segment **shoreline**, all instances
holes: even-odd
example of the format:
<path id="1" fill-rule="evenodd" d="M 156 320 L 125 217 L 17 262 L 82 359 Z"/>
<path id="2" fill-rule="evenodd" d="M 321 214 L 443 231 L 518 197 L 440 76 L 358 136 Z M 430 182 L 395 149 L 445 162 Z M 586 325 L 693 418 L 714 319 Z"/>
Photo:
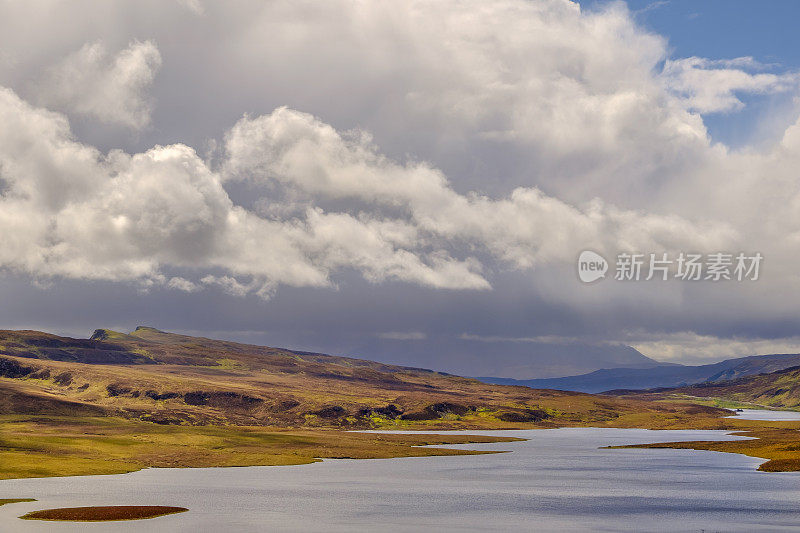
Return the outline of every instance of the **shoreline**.
<path id="1" fill-rule="evenodd" d="M 40 503 L 5 509 L 4 518 L 12 520 L 28 511 L 59 507 L 119 505 L 175 505 L 191 509 L 185 518 L 167 519 L 159 524 L 166 528 L 179 523 L 203 523 L 212 518 L 222 524 L 236 515 L 236 504 L 244 494 L 251 494 L 246 507 L 251 524 L 293 518 L 293 502 L 322 502 L 335 496 L 338 503 L 317 516 L 320 522 L 338 518 L 349 524 L 351 519 L 359 523 L 361 506 L 359 495 L 369 496 L 370 508 L 377 506 L 393 516 L 405 516 L 406 509 L 416 509 L 416 504 L 407 500 L 420 490 L 427 496 L 419 500 L 424 509 L 436 510 L 436 498 L 447 494 L 463 504 L 479 493 L 483 504 L 494 501 L 493 496 L 516 490 L 525 495 L 526 487 L 539 487 L 542 491 L 552 486 L 553 475 L 562 480 L 580 479 L 581 494 L 591 499 L 595 496 L 581 471 L 587 467 L 589 477 L 597 469 L 623 484 L 631 475 L 625 471 L 647 472 L 653 466 L 658 466 L 667 480 L 678 479 L 684 470 L 698 468 L 700 472 L 722 471 L 732 485 L 740 475 L 746 479 L 762 479 L 757 486 L 770 486 L 770 480 L 754 474 L 759 461 L 743 456 L 692 453 L 601 449 L 608 444 L 686 439 L 729 439 L 721 431 L 679 430 L 664 434 L 660 430 L 600 428 L 557 428 L 565 431 L 486 431 L 494 436 L 525 438 L 527 442 L 487 444 L 478 447 L 486 451 L 514 451 L 520 455 L 497 454 L 448 460 L 430 459 L 426 461 L 325 461 L 312 468 L 280 469 L 253 468 L 239 469 L 182 469 L 141 471 L 122 478 L 91 478 L 18 481 L 4 485 L 18 494 L 40 497 Z M 198 495 L 210 496 L 224 490 L 226 497 L 210 506 L 199 504 Z M 388 504 L 390 498 L 404 509 L 403 515 L 394 515 Z M 532 504 L 531 510 L 539 512 L 544 504 Z M 674 491 L 667 490 L 660 495 L 669 499 Z M 485 472 L 488 485 L 484 487 L 480 481 Z M 451 475 L 464 483 L 452 485 Z M 458 511 L 454 508 L 447 511 L 447 517 Z M 262 511 L 262 502 L 272 502 Z M 697 479 L 698 490 L 706 490 Z M 71 494 L 61 496 L 68 486 Z M 793 482 L 785 477 L 782 485 Z M 600 497 L 612 497 L 613 492 Z"/>
<path id="2" fill-rule="evenodd" d="M 800 471 L 800 450 L 786 450 L 786 445 L 797 443 L 797 433 L 800 429 L 800 421 L 769 421 L 732 418 L 718 418 L 714 424 L 697 424 L 690 428 L 679 424 L 669 427 L 596 425 L 566 425 L 554 427 L 478 428 L 467 429 L 451 428 L 437 428 L 350 430 L 313 429 L 309 430 L 278 430 L 266 428 L 216 428 L 208 427 L 190 428 L 193 435 L 202 437 L 221 432 L 243 433 L 250 438 L 260 438 L 277 442 L 280 449 L 259 449 L 250 455 L 239 453 L 232 442 L 224 451 L 234 456 L 198 457 L 196 453 L 178 454 L 165 461 L 122 462 L 111 465 L 104 463 L 93 468 L 91 464 L 71 465 L 69 454 L 47 471 L 29 472 L 25 475 L 8 475 L 12 472 L 0 470 L 0 480 L 125 474 L 151 468 L 191 468 L 265 466 L 284 466 L 309 464 L 328 459 L 379 459 L 463 455 L 477 455 L 502 452 L 439 447 L 443 445 L 464 445 L 494 442 L 513 442 L 527 439 L 500 435 L 496 432 L 549 429 L 587 428 L 610 429 L 642 429 L 652 431 L 681 430 L 719 430 L 735 436 L 750 437 L 745 440 L 667 442 L 646 444 L 631 443 L 613 448 L 667 448 L 725 452 L 763 459 L 759 470 L 771 472 Z M 493 436 L 476 432 L 493 432 Z"/>

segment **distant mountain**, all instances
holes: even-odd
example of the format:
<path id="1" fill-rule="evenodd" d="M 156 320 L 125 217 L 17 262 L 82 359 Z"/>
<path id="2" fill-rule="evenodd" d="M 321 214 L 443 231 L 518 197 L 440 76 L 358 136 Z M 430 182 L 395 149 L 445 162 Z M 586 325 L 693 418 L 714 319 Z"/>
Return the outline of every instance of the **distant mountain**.
<path id="1" fill-rule="evenodd" d="M 717 382 L 776 371 L 800 365 L 800 354 L 775 354 L 735 358 L 712 364 L 693 366 L 678 365 L 658 366 L 647 368 L 617 368 L 603 369 L 585 374 L 558 378 L 519 380 L 500 377 L 482 377 L 476 378 L 487 383 L 527 386 L 533 388 L 539 388 L 596 393 L 618 389 L 629 389 L 633 390 L 678 387 L 707 382 Z"/>
<path id="2" fill-rule="evenodd" d="M 493 376 L 520 379 L 537 379 L 582 374 L 604 368 L 649 368 L 664 365 L 645 356 L 630 346 L 623 345 L 597 344 L 563 341 L 541 341 L 500 339 L 460 338 L 445 337 L 420 340 L 363 339 L 356 343 L 338 350 L 342 353 L 358 354 L 370 359 L 418 367 L 432 368 L 454 374 L 465 376 Z"/>

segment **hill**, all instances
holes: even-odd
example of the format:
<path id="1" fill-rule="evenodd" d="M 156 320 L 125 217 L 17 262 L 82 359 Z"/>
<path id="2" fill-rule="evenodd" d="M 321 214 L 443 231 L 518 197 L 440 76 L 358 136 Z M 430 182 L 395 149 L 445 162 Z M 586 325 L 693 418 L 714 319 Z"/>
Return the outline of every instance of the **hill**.
<path id="1" fill-rule="evenodd" d="M 689 396 L 693 398 L 703 398 L 778 408 L 789 408 L 796 409 L 800 408 L 800 365 L 782 370 L 715 383 L 705 383 L 684 387 L 655 391 L 659 396 L 668 398 L 684 396 Z"/>
<path id="2" fill-rule="evenodd" d="M 180 335 L 142 326 L 128 333 L 99 329 L 88 339 L 76 339 L 32 331 L 0 331 L 0 413 L 17 414 L 81 413 L 88 415 L 106 414 L 171 425 L 200 425 L 217 424 L 359 428 L 437 424 L 452 427 L 507 427 L 522 423 L 562 424 L 601 423 L 626 416 L 671 411 L 669 406 L 623 401 L 582 394 L 493 385 L 434 371 L 356 359 Z"/>
<path id="3" fill-rule="evenodd" d="M 492 442 L 514 439 L 510 437 L 352 432 L 341 429 L 492 429 L 576 427 L 614 427 L 747 429 L 777 450 L 757 453 L 783 461 L 774 468 L 797 470 L 795 452 L 780 451 L 797 435 L 785 427 L 779 435 L 771 429 L 723 417 L 731 412 L 694 403 L 683 395 L 607 396 L 491 384 L 443 373 L 352 358 L 258 346 L 173 334 L 144 326 L 127 333 L 100 329 L 88 339 L 76 339 L 32 331 L 0 331 L 0 478 L 121 473 L 148 467 L 194 467 L 302 464 L 325 458 L 367 458 L 482 453 L 422 446 L 440 443 Z"/>
<path id="4" fill-rule="evenodd" d="M 631 390 L 678 387 L 700 383 L 714 383 L 783 369 L 800 365 L 800 354 L 775 354 L 743 357 L 711 364 L 694 366 L 684 365 L 672 365 L 647 368 L 621 368 L 603 369 L 581 375 L 544 379 L 520 380 L 492 377 L 476 378 L 487 383 L 513 385 L 594 393 L 620 389 Z"/>

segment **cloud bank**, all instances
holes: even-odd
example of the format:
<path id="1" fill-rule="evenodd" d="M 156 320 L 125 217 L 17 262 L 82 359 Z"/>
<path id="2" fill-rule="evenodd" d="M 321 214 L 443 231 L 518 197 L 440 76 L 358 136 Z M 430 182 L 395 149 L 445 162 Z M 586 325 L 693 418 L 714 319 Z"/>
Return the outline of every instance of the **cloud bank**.
<path id="1" fill-rule="evenodd" d="M 618 316 L 607 341 L 624 339 L 625 322 L 663 314 L 666 325 L 652 335 L 686 331 L 685 316 L 721 339 L 755 315 L 789 322 L 799 309 L 791 296 L 800 281 L 794 270 L 800 256 L 800 123 L 794 115 L 771 144 L 734 150 L 709 138 L 703 115 L 738 112 L 751 97 L 796 95 L 798 74 L 748 58 L 671 58 L 668 41 L 641 28 L 622 3 L 589 13 L 567 0 L 528 2 L 521 0 L 378 3 L 336 1 L 245 3 L 229 6 L 193 2 L 148 4 L 120 2 L 99 7 L 100 26 L 74 16 L 73 7 L 57 3 L 47 10 L 9 4 L 0 20 L 28 20 L 43 28 L 64 28 L 36 42 L 7 22 L 0 37 L 0 181 L 0 269 L 43 284 L 69 280 L 100 280 L 200 294 L 212 286 L 232 295 L 274 298 L 284 287 L 334 289 L 352 275 L 374 287 L 423 288 L 477 294 L 489 301 L 509 280 L 537 291 L 525 305 L 567 314 L 575 328 L 596 326 L 582 314 L 602 304 L 609 315 Z M 760 251 L 765 257 L 763 276 L 755 287 L 727 285 L 722 289 L 692 286 L 578 287 L 573 275 L 574 261 L 583 248 L 611 256 L 619 252 Z M 457 331 L 484 337 L 537 338 L 555 333 L 531 326 L 534 331 Z M 139 133 L 133 141 L 119 144 L 94 125 L 119 127 Z M 428 334 L 418 323 L 376 325 L 374 335 L 400 331 Z M 441 312 L 461 312 L 458 302 Z M 659 313 L 643 313 L 644 302 Z"/>
<path id="2" fill-rule="evenodd" d="M 115 149 L 107 154 L 73 140 L 66 117 L 28 104 L 7 88 L 0 93 L 0 112 L 4 131 L 0 161 L 6 186 L 2 197 L 3 233 L 13 237 L 0 256 L 2 265 L 41 278 L 58 277 L 138 282 L 194 291 L 201 284 L 218 284 L 233 294 L 257 293 L 267 298 L 277 285 L 330 286 L 332 272 L 352 268 L 373 283 L 391 279 L 445 289 L 490 289 L 485 273 L 495 261 L 516 269 L 531 269 L 540 261 L 570 260 L 578 248 L 605 242 L 610 250 L 620 246 L 672 248 L 680 244 L 694 248 L 721 244 L 730 234 L 725 227 L 698 227 L 678 217 L 648 215 L 607 207 L 598 200 L 580 210 L 532 188 L 516 188 L 508 198 L 494 199 L 475 193 L 458 195 L 441 172 L 424 163 L 399 164 L 380 154 L 364 132 L 350 132 L 345 136 L 310 115 L 281 107 L 269 115 L 242 119 L 226 134 L 226 155 L 221 171 L 214 171 L 192 148 L 180 144 L 156 147 L 131 155 Z M 272 180 L 307 196 L 304 213 L 288 218 L 268 218 L 234 203 L 222 185 L 225 180 L 244 179 L 257 185 Z M 327 199 L 353 199 L 363 207 L 357 212 L 326 212 L 315 202 Z M 182 269 L 195 279 L 167 276 L 170 269 Z"/>

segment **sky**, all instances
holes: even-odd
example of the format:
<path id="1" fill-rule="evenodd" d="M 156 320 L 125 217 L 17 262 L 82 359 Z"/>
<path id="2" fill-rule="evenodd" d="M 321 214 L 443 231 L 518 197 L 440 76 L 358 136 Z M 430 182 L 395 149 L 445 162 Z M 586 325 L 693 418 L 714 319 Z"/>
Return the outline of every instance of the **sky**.
<path id="1" fill-rule="evenodd" d="M 794 2 L 691 1 L 572 2 L 561 0 L 250 2 L 173 1 L 68 2 L 0 2 L 0 239 L 0 328 L 34 328 L 83 338 L 101 326 L 129 331 L 138 325 L 241 341 L 348 355 L 472 374 L 509 373 L 540 356 L 632 346 L 653 359 L 694 364 L 759 353 L 800 353 L 800 277 L 800 38 L 794 28 L 800 9 Z M 618 256 L 622 254 L 762 254 L 758 280 L 679 280 L 613 280 Z M 590 249 L 609 261 L 606 278 L 583 284 L 577 274 L 577 257 Z"/>
<path id="2" fill-rule="evenodd" d="M 768 7 L 744 0 L 706 0 L 699 2 L 688 0 L 637 0 L 626 3 L 637 23 L 647 30 L 668 38 L 668 53 L 673 57 L 699 57 L 720 59 L 742 57 L 752 57 L 764 64 L 770 64 L 785 69 L 797 69 L 800 65 L 800 41 L 794 23 L 800 9 L 792 2 L 772 2 Z M 734 113 L 720 113 L 708 114 L 703 117 L 707 130 L 714 140 L 738 148 L 767 141 L 775 141 L 795 117 L 792 111 L 794 94 L 790 92 L 781 98 L 776 95 L 740 94 L 740 99 L 748 105 Z M 608 2 L 580 2 L 585 9 L 603 8 Z"/>

